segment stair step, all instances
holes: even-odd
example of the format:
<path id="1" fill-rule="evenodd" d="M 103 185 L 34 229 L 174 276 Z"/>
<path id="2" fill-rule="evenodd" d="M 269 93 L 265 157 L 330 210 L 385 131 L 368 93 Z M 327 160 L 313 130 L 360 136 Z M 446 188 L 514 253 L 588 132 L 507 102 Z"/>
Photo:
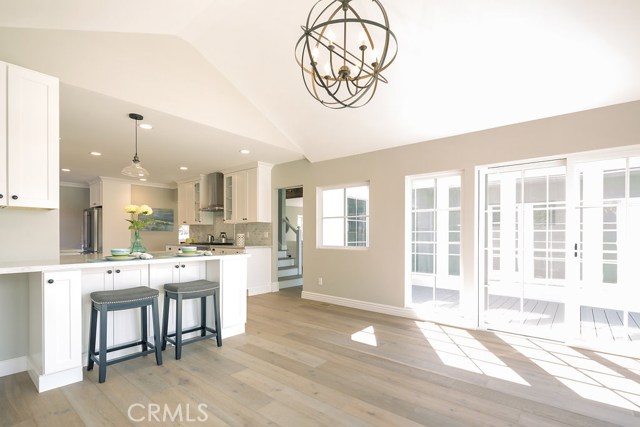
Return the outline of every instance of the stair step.
<path id="1" fill-rule="evenodd" d="M 297 267 L 279 267 L 278 270 L 278 277 L 285 277 L 289 276 L 298 275 L 298 271 Z"/>
<path id="2" fill-rule="evenodd" d="M 287 250 L 279 250 L 278 253 L 278 258 L 287 258 L 289 255 Z"/>
<path id="3" fill-rule="evenodd" d="M 294 266 L 295 264 L 295 259 L 293 258 L 285 258 L 281 259 L 278 259 L 278 267 L 283 267 Z"/>

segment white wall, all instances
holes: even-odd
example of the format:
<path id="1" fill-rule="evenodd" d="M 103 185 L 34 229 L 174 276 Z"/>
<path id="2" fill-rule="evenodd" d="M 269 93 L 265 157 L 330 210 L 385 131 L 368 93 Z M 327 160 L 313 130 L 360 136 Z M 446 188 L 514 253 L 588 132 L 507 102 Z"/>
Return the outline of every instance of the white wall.
<path id="1" fill-rule="evenodd" d="M 275 166 L 272 173 L 272 185 L 273 189 L 304 185 L 305 244 L 304 249 L 304 291 L 398 307 L 404 307 L 405 266 L 405 236 L 404 189 L 406 176 L 433 172 L 461 170 L 463 175 L 462 194 L 462 255 L 463 291 L 461 305 L 469 323 L 476 323 L 477 315 L 474 246 L 475 167 L 479 165 L 522 160 L 627 145 L 640 144 L 640 101 L 519 124 L 345 158 L 311 164 L 305 160 Z M 370 247 L 365 250 L 318 249 L 316 237 L 316 187 L 353 183 L 370 181 Z M 273 217 L 277 217 L 277 192 L 273 191 Z M 323 277 L 323 286 L 317 285 L 318 277 Z"/>

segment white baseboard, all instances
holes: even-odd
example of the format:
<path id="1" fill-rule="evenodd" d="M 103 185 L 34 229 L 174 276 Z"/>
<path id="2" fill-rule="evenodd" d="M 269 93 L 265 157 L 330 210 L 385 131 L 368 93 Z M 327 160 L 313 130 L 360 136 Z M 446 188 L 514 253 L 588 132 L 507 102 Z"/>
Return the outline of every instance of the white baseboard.
<path id="1" fill-rule="evenodd" d="M 396 316 L 412 318 L 416 318 L 415 311 L 408 308 L 404 308 L 369 302 L 350 299 L 328 295 L 304 291 L 302 293 L 302 298 L 322 302 L 358 309 Z"/>
<path id="2" fill-rule="evenodd" d="M 39 375 L 35 370 L 31 369 L 28 372 L 33 382 L 40 393 L 74 383 L 79 382 L 83 380 L 83 371 L 82 367 L 78 367 L 47 375 Z"/>
<path id="3" fill-rule="evenodd" d="M 222 332 L 222 334 L 223 340 L 230 337 L 243 334 L 245 333 L 245 325 L 244 323 L 242 324 L 229 327 L 223 327 Z"/>
<path id="4" fill-rule="evenodd" d="M 266 286 L 262 286 L 248 289 L 248 296 L 250 296 L 268 293 L 272 292 L 272 288 L 271 285 L 264 285 Z"/>
<path id="5" fill-rule="evenodd" d="M 440 313 L 436 319 L 434 314 L 430 316 L 420 311 L 413 308 L 406 308 L 387 305 L 338 297 L 329 295 L 303 291 L 301 297 L 306 299 L 368 311 L 395 316 L 447 325 L 457 327 L 472 329 L 476 329 L 476 327 L 463 318 L 454 316 L 444 316 Z"/>
<path id="6" fill-rule="evenodd" d="M 0 361 L 0 377 L 11 375 L 21 372 L 27 371 L 29 369 L 29 365 L 27 356 L 23 356 L 21 357 Z"/>

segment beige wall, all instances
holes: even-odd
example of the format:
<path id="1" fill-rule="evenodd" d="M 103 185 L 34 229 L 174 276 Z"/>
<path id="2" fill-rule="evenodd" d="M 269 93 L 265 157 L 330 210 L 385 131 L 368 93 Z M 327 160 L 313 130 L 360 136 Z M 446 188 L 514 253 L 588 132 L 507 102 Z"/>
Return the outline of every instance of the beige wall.
<path id="1" fill-rule="evenodd" d="M 141 235 L 143 239 L 143 243 L 147 251 L 164 251 L 166 244 L 170 243 L 174 244 L 178 242 L 177 208 L 178 210 L 177 189 L 170 189 L 136 185 L 131 185 L 131 203 L 140 205 L 145 203 L 155 209 L 159 208 L 164 209 L 173 209 L 174 213 L 174 226 L 173 230 L 169 232 L 151 231 L 143 231 Z"/>
<path id="2" fill-rule="evenodd" d="M 89 207 L 89 189 L 80 187 L 60 186 L 60 249 L 80 249 L 82 244 L 83 210 Z"/>
<path id="3" fill-rule="evenodd" d="M 635 144 L 640 144 L 640 101 L 577 113 L 386 150 L 312 164 L 306 161 L 301 161 L 275 166 L 272 175 L 273 189 L 304 185 L 305 244 L 304 249 L 304 291 L 404 308 L 405 264 L 404 254 L 405 242 L 404 188 L 406 175 L 459 170 L 463 173 L 462 249 L 463 263 L 463 294 L 460 302 L 469 321 L 475 321 L 477 314 L 474 248 L 475 224 L 475 166 L 551 156 L 561 157 L 565 154 Z M 361 251 L 351 250 L 317 249 L 316 244 L 316 187 L 362 182 L 370 180 L 370 248 Z M 317 285 L 318 277 L 323 277 L 323 286 Z M 273 217 L 278 217 L 274 207 Z"/>

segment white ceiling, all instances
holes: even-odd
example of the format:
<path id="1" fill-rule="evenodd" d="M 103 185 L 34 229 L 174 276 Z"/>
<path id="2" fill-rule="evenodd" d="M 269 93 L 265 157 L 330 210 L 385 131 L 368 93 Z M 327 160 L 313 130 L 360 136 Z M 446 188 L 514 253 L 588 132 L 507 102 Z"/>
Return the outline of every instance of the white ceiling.
<path id="1" fill-rule="evenodd" d="M 61 79 L 61 166 L 73 169 L 63 180 L 83 180 L 96 175 L 117 176 L 133 155 L 133 127 L 126 114 L 134 111 L 145 115 L 156 128 L 140 134 L 140 156 L 155 182 L 168 183 L 181 178 L 177 166 L 189 165 L 189 174 L 205 173 L 254 160 L 278 163 L 305 157 L 313 162 L 640 99 L 640 0 L 457 0 L 383 0 L 399 44 L 398 58 L 385 74 L 391 83 L 380 88 L 372 102 L 357 110 L 329 110 L 314 101 L 306 91 L 294 58 L 294 47 L 314 0 L 180 0 L 103 1 L 99 0 L 13 0 L 0 2 L 0 59 L 57 76 Z M 86 154 L 91 149 L 106 153 L 99 159 L 89 159 Z M 253 150 L 247 157 L 237 152 L 246 146 Z"/>

